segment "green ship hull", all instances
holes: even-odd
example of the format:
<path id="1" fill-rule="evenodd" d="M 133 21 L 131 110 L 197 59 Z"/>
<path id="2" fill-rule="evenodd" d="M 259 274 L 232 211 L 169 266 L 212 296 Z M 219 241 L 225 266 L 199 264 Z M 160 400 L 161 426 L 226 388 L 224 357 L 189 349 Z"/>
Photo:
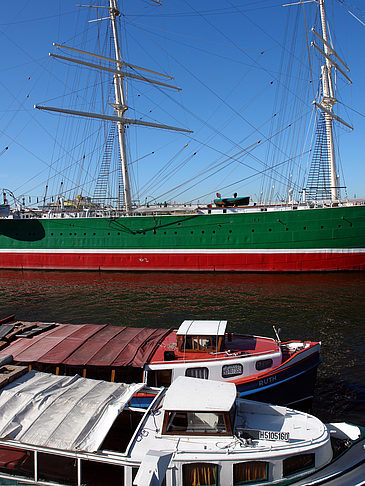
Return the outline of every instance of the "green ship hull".
<path id="1" fill-rule="evenodd" d="M 339 207 L 303 209 L 299 206 L 283 210 L 266 207 L 260 208 L 250 207 L 241 212 L 231 209 L 205 209 L 203 214 L 165 215 L 118 217 L 86 217 L 81 213 L 67 214 L 38 218 L 0 219 L 0 268 L 114 270 L 175 271 L 320 271 L 365 270 L 365 205 Z"/>

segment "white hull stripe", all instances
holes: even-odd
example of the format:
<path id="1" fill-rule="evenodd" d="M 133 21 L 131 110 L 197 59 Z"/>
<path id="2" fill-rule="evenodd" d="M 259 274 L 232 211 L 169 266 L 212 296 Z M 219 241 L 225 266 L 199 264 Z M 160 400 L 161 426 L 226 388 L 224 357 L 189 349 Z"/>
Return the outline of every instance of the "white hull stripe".
<path id="1" fill-rule="evenodd" d="M 67 249 L 63 248 L 47 249 L 12 249 L 0 249 L 0 254 L 88 254 L 174 254 L 352 254 L 365 253 L 365 248 L 330 248 L 308 249 L 103 249 L 99 248 L 95 249 Z"/>

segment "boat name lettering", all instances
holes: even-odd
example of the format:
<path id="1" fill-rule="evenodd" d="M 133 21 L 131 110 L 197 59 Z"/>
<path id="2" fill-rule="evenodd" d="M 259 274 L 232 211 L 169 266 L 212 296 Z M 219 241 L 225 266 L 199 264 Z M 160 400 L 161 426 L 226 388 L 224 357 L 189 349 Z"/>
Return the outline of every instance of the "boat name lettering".
<path id="1" fill-rule="evenodd" d="M 268 385 L 276 382 L 277 380 L 277 376 L 275 375 L 270 377 L 269 377 L 259 380 L 258 386 L 260 387 Z"/>

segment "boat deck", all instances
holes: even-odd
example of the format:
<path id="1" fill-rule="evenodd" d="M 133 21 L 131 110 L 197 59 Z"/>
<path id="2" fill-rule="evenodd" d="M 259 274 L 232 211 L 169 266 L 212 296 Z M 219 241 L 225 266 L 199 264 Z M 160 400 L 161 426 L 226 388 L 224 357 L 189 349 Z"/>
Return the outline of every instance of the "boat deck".
<path id="1" fill-rule="evenodd" d="M 225 335 L 225 343 L 223 351 L 219 352 L 200 352 L 190 351 L 180 352 L 177 346 L 176 330 L 166 336 L 164 340 L 151 357 L 150 364 L 156 364 L 166 361 L 165 354 L 166 350 L 174 354 L 168 360 L 172 362 L 178 362 L 187 358 L 190 360 L 212 360 L 228 358 L 239 355 L 257 355 L 280 351 L 280 348 L 276 340 L 271 338 L 248 335 L 233 334 L 229 333 Z"/>

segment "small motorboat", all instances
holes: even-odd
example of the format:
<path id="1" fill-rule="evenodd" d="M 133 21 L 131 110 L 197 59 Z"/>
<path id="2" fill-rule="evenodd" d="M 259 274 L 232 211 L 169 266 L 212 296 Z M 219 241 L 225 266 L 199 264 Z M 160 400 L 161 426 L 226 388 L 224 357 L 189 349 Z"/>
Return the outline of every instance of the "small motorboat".
<path id="1" fill-rule="evenodd" d="M 294 341 L 281 342 L 278 334 L 274 338 L 226 332 L 227 321 L 216 321 L 186 320 L 175 330 L 87 324 L 83 325 L 44 323 L 25 324 L 15 322 L 0 326 L 0 336 L 3 340 L 3 348 L 0 352 L 0 359 L 10 354 L 15 363 L 28 366 L 37 370 L 66 375 L 78 374 L 82 376 L 120 382 L 144 382 L 153 387 L 168 386 L 180 376 L 185 376 L 234 383 L 241 397 L 282 405 L 294 405 L 298 408 L 310 401 L 313 396 L 317 370 L 320 360 L 320 342 Z"/>
<path id="2" fill-rule="evenodd" d="M 137 384 L 114 383 L 73 376 L 57 376 L 7 364 L 5 368 L 8 382 L 0 390 L 0 478 L 7 484 L 17 484 L 111 486 L 179 486 L 288 485 L 302 485 L 353 486 L 362 482 L 365 476 L 365 433 L 358 427 L 343 423 L 326 425 L 312 415 L 287 408 L 238 398 L 235 384 L 187 377 L 178 377 L 169 388 L 150 388 L 145 383 Z M 154 394 L 154 399 L 148 409 L 131 406 L 134 394 L 144 391 Z"/>

